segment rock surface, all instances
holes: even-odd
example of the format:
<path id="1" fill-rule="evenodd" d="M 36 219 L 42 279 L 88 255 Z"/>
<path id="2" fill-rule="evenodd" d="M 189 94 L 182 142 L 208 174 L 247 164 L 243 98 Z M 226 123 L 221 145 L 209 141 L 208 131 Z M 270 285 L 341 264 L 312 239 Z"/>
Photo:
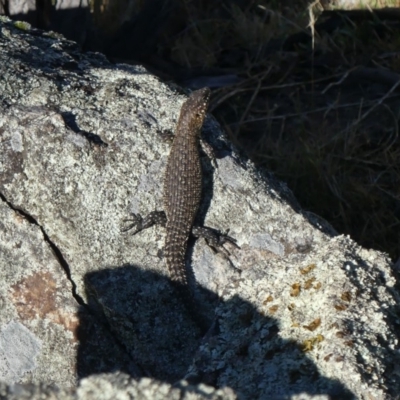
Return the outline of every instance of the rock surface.
<path id="1" fill-rule="evenodd" d="M 241 248 L 229 248 L 229 259 L 212 251 L 202 239 L 191 245 L 188 263 L 201 287 L 196 289 L 196 298 L 213 325 L 203 338 L 170 286 L 162 256 L 164 229 L 154 227 L 134 236 L 122 232 L 130 212 L 145 214 L 162 207 L 162 179 L 169 145 L 162 140 L 164 132 L 173 132 L 184 96 L 171 86 L 166 86 L 140 66 L 112 65 L 101 54 L 81 54 L 73 42 L 3 19 L 0 23 L 0 303 L 0 373 L 2 398 L 16 398 L 16 391 L 31 390 L 37 393 L 63 393 L 64 398 L 92 398 L 85 391 L 97 399 L 106 398 L 104 387 L 114 387 L 123 399 L 142 384 L 160 391 L 157 398 L 169 398 L 168 390 L 175 390 L 177 398 L 187 392 L 181 381 L 174 389 L 169 385 L 184 378 L 191 383 L 194 395 L 207 394 L 205 387 L 226 388 L 214 398 L 237 398 L 284 399 L 328 398 L 393 399 L 400 393 L 399 320 L 399 297 L 389 259 L 382 253 L 361 248 L 348 237 L 338 236 L 323 220 L 300 210 L 288 189 L 237 155 L 210 116 L 203 129 L 205 138 L 216 150 L 218 168 L 214 169 L 204 156 L 204 198 L 198 221 L 223 231 L 229 228 Z M 136 398 L 156 398 L 145 391 Z"/>

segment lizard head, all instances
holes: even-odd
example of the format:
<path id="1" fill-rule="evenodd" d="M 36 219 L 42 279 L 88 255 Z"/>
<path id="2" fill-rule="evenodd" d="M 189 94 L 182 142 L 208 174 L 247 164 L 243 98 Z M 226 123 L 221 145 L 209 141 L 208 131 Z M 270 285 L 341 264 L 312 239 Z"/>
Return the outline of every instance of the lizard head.
<path id="1" fill-rule="evenodd" d="M 182 106 L 180 119 L 185 121 L 185 125 L 192 131 L 196 132 L 200 131 L 204 121 L 206 114 L 209 102 L 211 90 L 207 87 L 195 91 L 191 93 L 189 97 Z"/>

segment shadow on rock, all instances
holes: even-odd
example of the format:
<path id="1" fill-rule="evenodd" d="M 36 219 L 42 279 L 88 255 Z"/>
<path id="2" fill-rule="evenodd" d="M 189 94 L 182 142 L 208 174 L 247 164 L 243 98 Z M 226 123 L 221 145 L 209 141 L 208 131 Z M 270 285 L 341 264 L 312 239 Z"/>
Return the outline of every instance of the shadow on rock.
<path id="1" fill-rule="evenodd" d="M 82 311 L 79 330 L 78 374 L 80 378 L 96 373 L 122 371 L 136 378 L 149 377 L 172 383 L 184 378 L 193 383 L 204 383 L 217 387 L 228 386 L 247 398 L 285 398 L 289 395 L 302 393 L 319 394 L 329 394 L 334 399 L 351 399 L 355 397 L 339 382 L 322 376 L 307 355 L 299 349 L 298 343 L 280 338 L 278 334 L 278 321 L 273 318 L 264 316 L 257 312 L 253 306 L 236 296 L 218 308 L 219 315 L 215 318 L 213 326 L 205 337 L 201 337 L 199 329 L 187 316 L 187 312 L 167 278 L 154 272 L 143 270 L 131 264 L 118 268 L 101 270 L 86 275 L 85 284 L 88 301 L 87 309 Z"/>

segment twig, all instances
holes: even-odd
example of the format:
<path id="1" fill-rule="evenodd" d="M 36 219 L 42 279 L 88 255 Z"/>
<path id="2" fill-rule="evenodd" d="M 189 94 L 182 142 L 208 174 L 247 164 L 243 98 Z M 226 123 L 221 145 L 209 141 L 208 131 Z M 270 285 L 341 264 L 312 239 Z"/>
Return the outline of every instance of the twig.
<path id="1" fill-rule="evenodd" d="M 250 120 L 242 121 L 242 123 L 250 123 L 263 121 L 268 120 L 279 120 L 293 117 L 297 117 L 302 115 L 306 115 L 318 112 L 337 109 L 341 108 L 352 107 L 360 106 L 360 102 L 355 102 L 353 103 L 349 103 L 337 105 L 334 107 L 331 106 L 327 107 L 323 107 L 298 113 L 296 113 L 281 115 L 273 116 L 258 118 Z M 364 107 L 368 106 L 376 102 L 370 102 L 366 103 L 362 106 Z M 230 126 L 235 126 L 239 124 L 239 122 L 234 123 L 228 125 Z M 398 97 L 397 96 L 392 97 Z"/>
<path id="2" fill-rule="evenodd" d="M 342 135 L 344 133 L 351 129 L 362 121 L 375 109 L 380 105 L 388 98 L 391 93 L 393 93 L 400 84 L 400 78 L 392 87 L 389 91 L 376 102 L 374 102 L 373 106 L 360 117 L 356 120 L 348 127 L 341 132 Z"/>
<path id="3" fill-rule="evenodd" d="M 257 75 L 247 80 L 242 82 L 235 85 L 232 90 L 226 93 L 222 96 L 220 98 L 214 99 L 212 104 L 209 108 L 210 112 L 211 112 L 221 104 L 230 98 L 240 93 L 248 92 L 253 90 L 253 86 L 246 87 L 240 89 L 239 86 L 242 86 L 247 83 L 247 84 L 251 85 L 251 80 L 262 74 Z M 343 75 L 343 72 L 331 75 L 317 79 L 312 79 L 307 81 L 297 82 L 293 82 L 285 84 L 273 85 L 262 87 L 260 88 L 260 92 L 271 90 L 293 87 L 316 83 L 325 81 Z M 270 67 L 267 72 L 268 74 L 272 67 Z M 265 71 L 261 73 L 265 75 Z M 219 90 L 221 91 L 226 89 L 226 88 Z M 218 90 L 215 91 L 218 92 Z"/>
<path id="4" fill-rule="evenodd" d="M 321 93 L 324 94 L 332 87 L 338 85 L 339 85 L 348 77 L 350 73 L 354 72 L 358 67 L 354 67 L 346 72 L 339 81 L 330 83 L 325 89 L 323 89 Z"/>
<path id="5" fill-rule="evenodd" d="M 256 88 L 253 93 L 251 98 L 246 107 L 239 121 L 239 122 L 236 134 L 237 133 L 238 135 L 238 129 L 239 131 L 241 124 L 242 126 L 243 121 L 246 117 L 255 99 L 259 92 L 261 85 L 261 81 L 259 81 Z"/>

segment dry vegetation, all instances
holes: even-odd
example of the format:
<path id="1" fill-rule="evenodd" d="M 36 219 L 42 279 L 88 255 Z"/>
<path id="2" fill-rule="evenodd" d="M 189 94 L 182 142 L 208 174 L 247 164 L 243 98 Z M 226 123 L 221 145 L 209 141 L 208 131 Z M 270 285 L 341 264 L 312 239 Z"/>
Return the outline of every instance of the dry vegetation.
<path id="1" fill-rule="evenodd" d="M 172 78 L 190 86 L 210 85 L 214 87 L 212 111 L 235 143 L 246 151 L 255 162 L 271 170 L 289 185 L 304 208 L 324 217 L 340 232 L 349 234 L 362 245 L 388 251 L 392 257 L 399 257 L 400 234 L 400 148 L 399 129 L 400 105 L 400 9 L 381 14 L 371 10 L 376 7 L 400 7 L 400 1 L 368 1 L 352 2 L 352 8 L 362 8 L 364 12 L 345 14 L 323 11 L 322 2 L 262 1 L 192 1 L 176 0 L 172 18 L 168 19 L 157 37 L 157 53 L 162 60 L 195 72 Z M 104 6 L 95 8 L 104 20 L 108 6 L 118 11 L 118 2 L 99 1 Z M 134 14 L 150 0 L 135 3 Z M 339 2 L 330 5 L 330 9 L 341 8 Z"/>

